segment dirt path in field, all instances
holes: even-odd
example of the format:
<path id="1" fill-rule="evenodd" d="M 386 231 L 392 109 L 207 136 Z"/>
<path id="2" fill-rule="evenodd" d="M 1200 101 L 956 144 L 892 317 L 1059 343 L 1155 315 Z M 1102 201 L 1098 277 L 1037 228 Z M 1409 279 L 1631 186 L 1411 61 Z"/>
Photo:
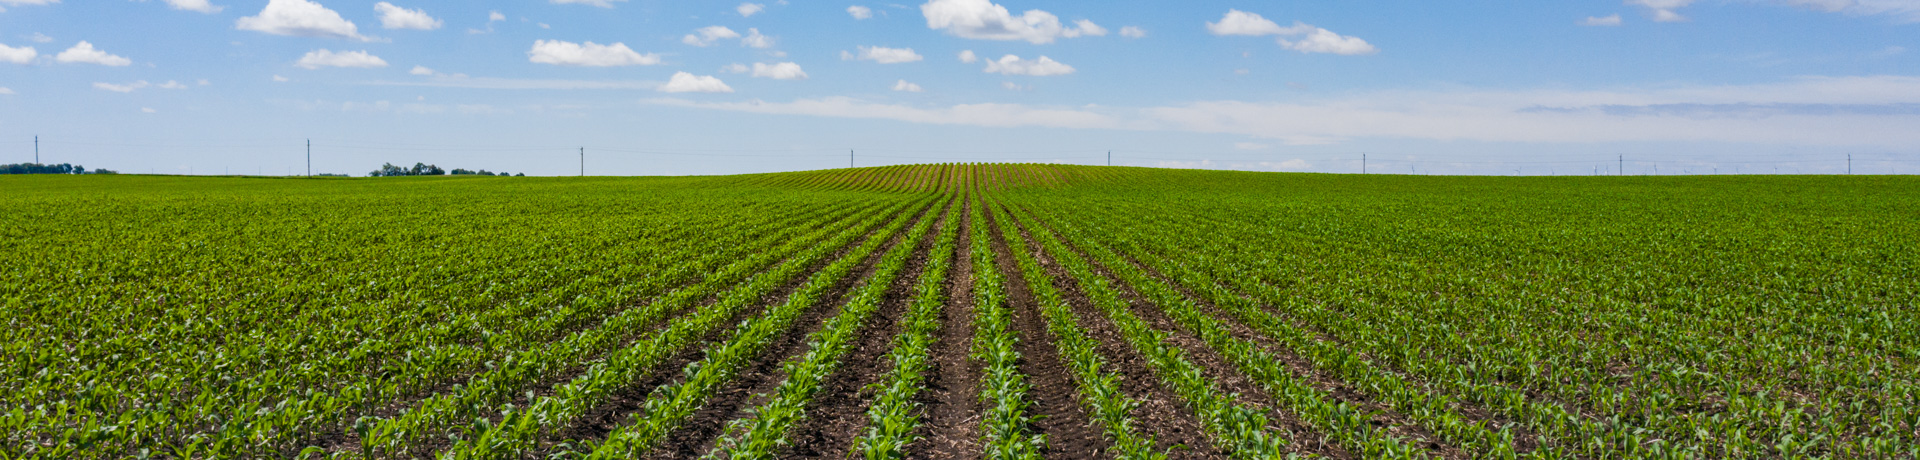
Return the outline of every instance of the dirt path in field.
<path id="1" fill-rule="evenodd" d="M 915 289 L 930 260 L 932 250 L 942 225 L 946 223 L 946 208 L 957 205 L 950 202 L 925 218 L 936 218 L 926 235 L 922 237 L 903 269 L 888 289 L 873 317 L 860 330 L 858 340 L 842 359 L 842 364 L 825 382 L 808 409 L 808 417 L 794 427 L 790 438 L 792 445 L 782 454 L 783 458 L 813 458 L 839 456 L 848 450 L 867 424 L 865 414 L 872 401 L 873 393 L 864 388 L 879 381 L 892 369 L 888 357 L 896 336 L 903 333 L 906 325 L 901 320 L 913 299 Z"/>
<path id="2" fill-rule="evenodd" d="M 1310 361 L 1269 337 L 1245 325 L 1232 315 L 1222 310 L 1181 283 L 1166 276 L 1150 264 L 1145 264 L 1125 253 L 1120 256 L 1143 270 L 1147 275 L 1166 283 L 1200 307 L 1201 311 L 1220 320 L 1229 326 L 1229 331 L 1234 337 L 1254 343 L 1286 363 L 1292 374 L 1305 380 L 1310 386 L 1325 392 L 1335 400 L 1349 403 L 1375 414 L 1371 422 L 1375 427 L 1383 427 L 1388 434 L 1405 439 L 1424 439 L 1429 441 L 1419 445 L 1430 455 L 1442 458 L 1471 458 L 1471 454 L 1456 447 L 1439 442 L 1439 438 L 1404 414 L 1333 375 L 1317 370 Z M 1521 452 L 1531 451 L 1533 447 L 1532 436 L 1521 437 L 1522 432 L 1516 431 L 1516 448 Z M 1496 423 L 1486 419 L 1475 419 L 1483 423 Z M 1470 418 L 1475 414 L 1462 412 Z"/>
<path id="3" fill-rule="evenodd" d="M 974 336 L 972 320 L 974 316 L 973 280 L 971 199 L 965 199 L 956 246 L 955 260 L 947 280 L 947 302 L 937 340 L 930 350 L 933 363 L 926 375 L 927 388 L 920 393 L 919 401 L 925 408 L 924 440 L 909 447 L 912 458 L 973 459 L 982 456 L 983 448 L 980 442 L 979 417 L 987 410 L 979 400 L 979 382 L 983 378 L 980 363 L 970 358 Z"/>
<path id="4" fill-rule="evenodd" d="M 1077 401 L 1077 389 L 1059 354 L 1033 296 L 1013 259 L 1012 249 L 997 229 L 994 216 L 988 213 L 986 225 L 996 225 L 991 238 L 997 266 L 1006 280 L 1007 304 L 1012 310 L 1011 325 L 1020 338 L 1015 347 L 1021 355 L 1019 370 L 1027 376 L 1032 389 L 1026 395 L 1031 398 L 1036 434 L 1047 436 L 1047 446 L 1042 455 L 1051 459 L 1113 458 L 1108 449 L 1111 445 L 1092 425 L 1091 417 Z"/>
<path id="5" fill-rule="evenodd" d="M 651 459 L 673 459 L 696 458 L 710 451 L 729 422 L 749 415 L 745 412 L 765 401 L 759 395 L 773 391 L 786 377 L 782 363 L 807 351 L 806 336 L 823 327 L 826 319 L 840 313 L 859 281 L 870 279 L 887 251 L 899 244 L 918 221 L 926 217 L 932 206 L 916 210 L 916 215 L 846 276 L 836 281 L 819 303 L 808 308 L 794 323 L 787 333 L 776 339 L 737 374 L 733 381 L 726 384 L 682 426 L 666 436 L 659 445 L 644 457 Z"/>
<path id="6" fill-rule="evenodd" d="M 1172 459 L 1203 459 L 1226 458 L 1227 454 L 1216 449 L 1193 413 L 1183 407 L 1176 394 L 1164 386 L 1154 374 L 1149 360 L 1131 347 L 1122 334 L 1094 304 L 1070 273 L 1047 253 L 1024 225 L 1019 225 L 1019 231 L 1026 244 L 1024 249 L 1030 251 L 1075 314 L 1078 323 L 1096 343 L 1095 350 L 1108 362 L 1104 369 L 1120 374 L 1120 390 L 1142 403 L 1130 413 L 1138 431 L 1154 438 L 1157 448 L 1166 450 Z"/>
<path id="7" fill-rule="evenodd" d="M 1201 368 L 1202 372 L 1223 391 L 1235 395 L 1236 402 L 1262 409 L 1271 424 L 1270 428 L 1278 428 L 1290 433 L 1290 453 L 1340 459 L 1357 457 L 1344 449 L 1322 442 L 1315 429 L 1289 412 L 1281 409 L 1280 403 L 1199 337 L 1173 320 L 1160 306 L 1146 299 L 1132 286 L 1127 284 L 1107 267 L 1092 257 L 1078 244 L 1042 222 L 1037 226 L 1042 231 L 1049 231 L 1069 249 L 1091 265 L 1095 272 L 1108 280 L 1122 299 L 1128 303 L 1130 311 L 1157 330 L 1171 332 L 1168 341 L 1186 351 L 1188 359 Z M 1245 330 L 1244 326 L 1228 321 L 1238 329 Z"/>

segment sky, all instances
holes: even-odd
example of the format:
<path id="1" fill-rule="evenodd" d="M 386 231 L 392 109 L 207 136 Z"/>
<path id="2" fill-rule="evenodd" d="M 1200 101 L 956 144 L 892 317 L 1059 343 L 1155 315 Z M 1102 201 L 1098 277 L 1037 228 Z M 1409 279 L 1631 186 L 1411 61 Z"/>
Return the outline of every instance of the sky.
<path id="1" fill-rule="evenodd" d="M 1537 175 L 1618 174 L 1920 174 L 1920 0 L 1226 1 L 933 0 L 899 3 L 836 0 L 666 1 L 638 0 L 0 0 L 0 163 L 32 162 L 38 136 L 39 161 L 157 174 L 306 174 L 311 141 L 311 172 L 362 175 L 388 162 L 557 176 L 727 174 L 938 162 L 1034 162 L 1340 173 Z"/>

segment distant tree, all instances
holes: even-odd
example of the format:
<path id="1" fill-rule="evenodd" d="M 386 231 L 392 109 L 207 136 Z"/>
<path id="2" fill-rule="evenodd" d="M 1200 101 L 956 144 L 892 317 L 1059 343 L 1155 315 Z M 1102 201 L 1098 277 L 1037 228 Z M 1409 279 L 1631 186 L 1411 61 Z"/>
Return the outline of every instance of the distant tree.
<path id="1" fill-rule="evenodd" d="M 387 163 L 378 170 L 369 173 L 369 176 L 374 177 L 420 176 L 425 175 L 445 175 L 446 171 L 436 165 L 430 165 L 422 163 L 418 163 L 410 168 L 404 168 Z"/>
<path id="2" fill-rule="evenodd" d="M 67 164 L 53 164 L 21 163 L 0 165 L 0 174 L 90 174 L 84 166 Z M 101 169 L 90 173 L 94 174 L 115 174 L 114 171 Z"/>

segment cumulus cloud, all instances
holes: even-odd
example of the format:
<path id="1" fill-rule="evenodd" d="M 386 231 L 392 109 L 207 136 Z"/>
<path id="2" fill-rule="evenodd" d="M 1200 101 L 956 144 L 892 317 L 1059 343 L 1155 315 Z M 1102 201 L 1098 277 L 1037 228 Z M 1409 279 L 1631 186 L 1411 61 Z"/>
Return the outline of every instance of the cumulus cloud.
<path id="1" fill-rule="evenodd" d="M 287 78 L 279 75 L 272 75 L 272 81 L 277 82 L 287 82 L 291 80 Z"/>
<path id="2" fill-rule="evenodd" d="M 1219 22 L 1206 22 L 1206 28 L 1211 34 L 1220 36 L 1235 35 L 1253 36 L 1276 35 L 1296 35 L 1311 30 L 1300 28 L 1299 24 L 1294 27 L 1281 27 L 1276 23 L 1257 14 L 1242 11 L 1235 9 L 1230 9 Z"/>
<path id="3" fill-rule="evenodd" d="M 9 88 L 5 87 L 0 87 L 0 95 L 12 95 L 17 94 Z"/>
<path id="4" fill-rule="evenodd" d="M 1920 1 L 1912 0 L 1778 0 L 1790 5 L 1799 6 L 1819 11 L 1838 13 L 1860 16 L 1881 15 L 1893 16 L 1898 22 L 1909 23 L 1920 22 Z"/>
<path id="5" fill-rule="evenodd" d="M 726 27 L 715 25 L 698 29 L 693 33 L 684 36 L 681 41 L 686 44 L 690 45 L 703 47 L 708 46 L 721 39 L 729 39 L 742 37 L 738 33 Z"/>
<path id="6" fill-rule="evenodd" d="M 16 64 L 30 64 L 38 55 L 37 51 L 33 46 L 10 47 L 0 43 L 0 62 L 4 62 Z"/>
<path id="7" fill-rule="evenodd" d="M 93 87 L 97 89 L 108 91 L 124 93 L 130 93 L 136 90 L 152 86 L 149 82 L 142 80 L 133 83 L 125 84 L 114 84 L 99 82 L 93 83 Z"/>
<path id="8" fill-rule="evenodd" d="M 963 63 L 972 63 L 977 62 L 978 56 L 971 50 L 964 50 L 958 54 L 958 60 Z"/>
<path id="9" fill-rule="evenodd" d="M 763 35 L 755 28 L 750 28 L 748 35 L 742 38 L 742 45 L 749 47 L 761 49 L 770 48 L 774 45 L 774 40 L 770 37 Z"/>
<path id="10" fill-rule="evenodd" d="M 1060 38 L 1072 38 L 1084 35 L 1095 36 L 1106 34 L 1106 30 L 1088 20 L 1076 21 L 1075 27 L 1064 27 L 1057 16 L 1042 10 L 1029 10 L 1016 17 L 1003 6 L 992 3 L 988 0 L 931 0 L 920 7 L 930 29 L 941 30 L 962 38 L 992 40 L 1023 40 L 1037 44 L 1051 43 Z"/>
<path id="11" fill-rule="evenodd" d="M 188 86 L 177 81 L 173 80 L 170 80 L 165 83 L 156 85 L 157 88 L 175 90 L 182 90 L 188 88 Z"/>
<path id="12" fill-rule="evenodd" d="M 923 88 L 919 85 L 914 83 L 908 82 L 903 79 L 896 82 L 891 88 L 893 91 L 906 92 L 923 92 Z"/>
<path id="13" fill-rule="evenodd" d="M 537 40 L 528 53 L 530 62 L 557 65 L 600 67 L 660 64 L 660 57 L 651 53 L 643 55 L 618 42 L 610 45 L 601 45 L 590 41 L 583 44 L 554 40 Z"/>
<path id="14" fill-rule="evenodd" d="M 126 66 L 132 64 L 129 59 L 96 49 L 92 44 L 86 41 L 81 41 L 74 46 L 56 55 L 56 61 L 62 63 L 85 63 L 109 66 Z"/>
<path id="15" fill-rule="evenodd" d="M 1622 24 L 1622 20 L 1619 14 L 1602 17 L 1588 17 L 1578 23 L 1582 26 L 1618 26 Z"/>
<path id="16" fill-rule="evenodd" d="M 1296 21 L 1292 26 L 1283 27 L 1257 14 L 1231 9 L 1219 21 L 1206 23 L 1206 27 L 1211 34 L 1222 36 L 1255 36 L 1278 35 L 1277 43 L 1284 48 L 1306 53 L 1325 53 L 1347 55 L 1364 55 L 1378 53 L 1377 49 L 1359 37 L 1343 36 L 1326 29 Z"/>
<path id="17" fill-rule="evenodd" d="M 1018 56 L 1009 54 L 996 61 L 989 60 L 983 72 L 1010 75 L 1047 76 L 1070 74 L 1076 72 L 1074 68 L 1045 56 L 1041 56 L 1034 60 L 1024 60 Z"/>
<path id="18" fill-rule="evenodd" d="M 225 7 L 212 5 L 208 0 L 163 0 L 169 7 L 176 10 L 192 11 L 210 14 L 222 11 Z M 8 3 L 12 0 L 0 0 L 0 3 Z"/>
<path id="19" fill-rule="evenodd" d="M 1296 40 L 1291 40 L 1284 38 L 1279 39 L 1278 43 L 1283 47 L 1304 53 L 1323 53 L 1345 55 L 1368 55 L 1377 53 L 1378 49 L 1360 38 L 1349 36 L 1342 36 L 1323 28 L 1317 28 L 1304 37 Z"/>
<path id="20" fill-rule="evenodd" d="M 1130 38 L 1144 38 L 1147 34 L 1145 30 L 1135 26 L 1125 26 L 1120 29 L 1118 33 L 1120 36 Z"/>
<path id="21" fill-rule="evenodd" d="M 752 3 L 743 3 L 736 7 L 736 11 L 743 17 L 749 17 L 753 15 L 764 11 L 766 7 L 762 4 Z"/>
<path id="22" fill-rule="evenodd" d="M 387 2 L 379 2 L 373 7 L 381 16 L 382 27 L 386 29 L 400 29 L 431 30 L 438 29 L 443 25 L 443 21 L 432 17 L 421 9 L 406 9 Z"/>
<path id="23" fill-rule="evenodd" d="M 734 91 L 718 78 L 711 76 L 698 76 L 685 72 L 676 72 L 665 85 L 659 86 L 658 91 L 672 93 L 702 92 L 707 93 L 730 93 Z"/>
<path id="24" fill-rule="evenodd" d="M 434 75 L 437 73 L 429 68 L 417 65 L 409 71 L 409 74 L 419 76 L 429 76 Z"/>
<path id="25" fill-rule="evenodd" d="M 344 19 L 336 12 L 325 7 L 318 3 L 306 0 L 271 0 L 258 15 L 239 18 L 235 24 L 237 29 L 277 35 L 350 39 L 368 41 L 373 39 L 358 34 L 356 25 Z"/>
<path id="26" fill-rule="evenodd" d="M 50 43 L 55 40 L 51 37 L 44 34 L 36 32 L 32 35 L 28 37 L 29 40 L 38 43 Z"/>
<path id="27" fill-rule="evenodd" d="M 39 5 L 46 5 L 59 3 L 59 0 L 0 0 L 0 4 L 12 6 Z M 0 12 L 4 12 L 6 11 L 5 7 L 0 7 Z"/>
<path id="28" fill-rule="evenodd" d="M 856 5 L 854 6 L 849 6 L 846 10 L 854 19 L 859 20 L 869 19 L 873 16 L 871 8 Z"/>
<path id="29" fill-rule="evenodd" d="M 385 67 L 389 64 L 382 59 L 365 51 L 350 51 L 336 52 L 324 49 L 309 52 L 296 62 L 296 66 L 312 70 L 328 67 L 353 68 L 376 68 Z"/>
<path id="30" fill-rule="evenodd" d="M 858 54 L 841 51 L 842 60 L 868 60 L 884 64 L 889 64 L 913 62 L 923 60 L 923 57 L 910 48 L 897 48 L 858 46 Z"/>
<path id="31" fill-rule="evenodd" d="M 1689 5 L 1695 0 L 1626 0 L 1624 4 L 1641 6 L 1646 8 L 1654 21 L 1659 22 L 1680 22 L 1688 20 L 1685 16 L 1678 14 L 1675 10 Z"/>
<path id="32" fill-rule="evenodd" d="M 822 99 L 804 99 L 786 103 L 772 103 L 763 101 L 706 103 L 675 99 L 661 99 L 645 101 L 649 104 L 753 113 L 819 116 L 839 118 L 872 119 L 885 119 L 928 124 L 1002 127 L 1033 126 L 1064 128 L 1124 128 L 1126 123 L 1109 116 L 1080 110 L 1033 107 L 1016 104 L 963 104 L 946 107 L 926 108 L 903 105 L 872 103 L 845 97 L 831 97 Z"/>
<path id="33" fill-rule="evenodd" d="M 754 63 L 751 76 L 756 77 L 783 80 L 805 79 L 809 77 L 797 63 L 787 62 L 773 64 Z"/>
<path id="34" fill-rule="evenodd" d="M 623 2 L 627 0 L 550 0 L 550 3 L 555 4 L 580 4 L 594 6 L 604 8 L 613 8 L 613 2 Z"/>
<path id="35" fill-rule="evenodd" d="M 744 64 L 734 63 L 722 67 L 720 71 L 724 73 L 745 73 L 751 71 L 752 68 Z"/>

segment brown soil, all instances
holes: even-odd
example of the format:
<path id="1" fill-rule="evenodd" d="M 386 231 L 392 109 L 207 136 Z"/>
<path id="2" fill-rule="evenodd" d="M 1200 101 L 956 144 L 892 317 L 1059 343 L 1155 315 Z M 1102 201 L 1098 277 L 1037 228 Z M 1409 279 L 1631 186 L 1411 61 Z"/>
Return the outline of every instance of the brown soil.
<path id="1" fill-rule="evenodd" d="M 917 221 L 926 217 L 929 207 L 923 209 L 884 244 L 851 271 L 857 276 L 846 276 L 837 281 L 821 299 L 823 303 L 809 308 L 797 319 L 790 330 L 761 352 L 752 363 L 739 370 L 732 382 L 725 385 L 684 424 L 665 437 L 657 448 L 647 454 L 645 458 L 666 459 L 696 458 L 711 450 L 729 422 L 747 415 L 746 411 L 764 401 L 764 394 L 771 393 L 787 377 L 781 365 L 791 358 L 799 355 L 807 349 L 806 336 L 823 327 L 826 319 L 839 314 L 859 280 L 870 279 L 887 250 L 897 245 Z M 626 412 L 638 411 L 638 405 Z M 603 432 L 593 439 L 605 437 Z"/>
<path id="2" fill-rule="evenodd" d="M 1031 401 L 1037 434 L 1046 436 L 1047 446 L 1043 453 L 1047 459 L 1065 459 L 1113 458 L 1106 450 L 1111 444 L 1093 427 L 1090 416 L 1077 401 L 1077 389 L 1068 370 L 1057 354 L 1053 339 L 1040 314 L 1037 303 L 1014 261 L 1009 244 L 995 228 L 991 240 L 996 256 L 996 264 L 1006 280 L 1008 306 L 1013 310 L 1011 324 L 1022 339 L 1015 346 L 1022 357 L 1019 369 L 1028 377 L 1031 390 L 1026 394 Z M 994 225 L 994 218 L 989 213 L 987 225 Z"/>
<path id="3" fill-rule="evenodd" d="M 925 409 L 924 440 L 909 447 L 913 458 L 978 459 L 984 449 L 980 441 L 979 416 L 987 410 L 979 400 L 979 382 L 982 377 L 981 364 L 970 358 L 974 334 L 972 319 L 974 315 L 971 232 L 973 223 L 970 218 L 971 200 L 967 200 L 962 210 L 954 263 L 947 281 L 947 302 L 937 340 L 931 349 L 933 364 L 926 375 L 926 389 L 920 393 L 920 402 Z"/>
<path id="4" fill-rule="evenodd" d="M 1182 406 L 1179 398 L 1153 374 L 1151 362 L 1132 348 L 1121 333 L 1094 304 L 1067 270 L 1045 252 L 1025 227 L 1019 230 L 1029 250 L 1073 310 L 1079 324 L 1096 343 L 1095 349 L 1108 365 L 1103 368 L 1120 375 L 1119 383 L 1123 393 L 1140 401 L 1141 405 L 1132 411 L 1132 419 L 1139 432 L 1154 438 L 1158 448 L 1168 450 L 1169 458 L 1179 459 L 1202 458 L 1226 458 L 1227 454 L 1216 449 L 1205 433 L 1204 428 L 1193 414 Z"/>
<path id="5" fill-rule="evenodd" d="M 861 329 L 857 344 L 841 358 L 843 362 L 825 382 L 809 408 L 809 416 L 794 427 L 790 439 L 793 443 L 783 456 L 789 458 L 814 458 L 836 456 L 848 450 L 867 424 L 866 413 L 872 401 L 872 393 L 864 388 L 879 381 L 892 369 L 888 357 L 896 336 L 903 332 L 906 325 L 901 320 L 913 299 L 914 289 L 931 259 L 931 249 L 945 220 L 945 207 L 930 212 L 940 213 L 926 235 L 921 240 L 906 265 L 888 289 L 873 317 Z"/>

